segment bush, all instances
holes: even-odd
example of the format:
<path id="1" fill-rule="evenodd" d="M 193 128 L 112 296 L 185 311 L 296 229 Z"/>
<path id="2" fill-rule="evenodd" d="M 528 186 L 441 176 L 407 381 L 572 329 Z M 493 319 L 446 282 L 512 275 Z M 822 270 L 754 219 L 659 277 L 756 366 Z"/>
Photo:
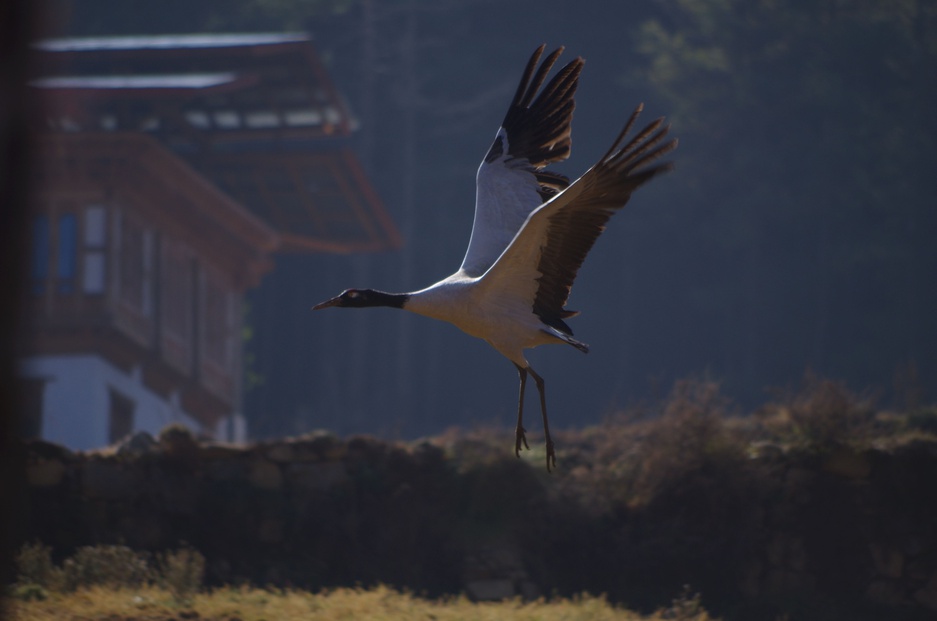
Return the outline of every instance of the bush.
<path id="1" fill-rule="evenodd" d="M 671 489 L 686 478 L 707 468 L 743 458 L 745 450 L 744 441 L 730 430 L 726 422 L 728 400 L 720 394 L 718 384 L 713 382 L 688 380 L 677 383 L 668 399 L 655 411 L 628 414 L 629 421 L 609 419 L 598 436 L 594 469 L 603 495 L 610 500 L 624 503 L 632 507 L 647 504 L 663 489 Z M 647 420 L 634 422 L 639 417 Z"/>
<path id="2" fill-rule="evenodd" d="M 24 544 L 16 556 L 15 561 L 17 572 L 17 588 L 36 587 L 54 590 L 60 590 L 64 582 L 62 569 L 56 568 L 52 560 L 52 548 L 38 542 L 30 544 Z"/>
<path id="3" fill-rule="evenodd" d="M 159 556 L 159 585 L 169 591 L 177 602 L 184 603 L 189 603 L 194 595 L 201 589 L 204 577 L 205 559 L 202 554 L 188 546 L 184 546 L 178 550 L 165 553 Z"/>
<path id="4" fill-rule="evenodd" d="M 74 556 L 65 560 L 63 567 L 65 575 L 65 589 L 70 590 L 99 585 L 114 588 L 136 588 L 151 581 L 153 577 L 146 554 L 136 552 L 125 546 L 117 545 L 84 546 L 77 550 Z"/>
<path id="5" fill-rule="evenodd" d="M 564 473 L 552 489 L 565 500 L 583 509 L 592 516 L 616 514 L 621 510 L 645 507 L 664 493 L 671 496 L 699 482 L 700 477 L 711 479 L 718 473 L 736 472 L 738 463 L 746 458 L 747 430 L 730 416 L 730 401 L 722 395 L 717 383 L 704 380 L 684 380 L 676 383 L 667 398 L 656 404 L 635 406 L 607 418 L 599 427 L 576 432 L 567 432 L 562 436 Z"/>
<path id="6" fill-rule="evenodd" d="M 188 546 L 158 555 L 155 568 L 151 563 L 149 555 L 134 551 L 122 545 L 102 545 L 81 547 L 59 567 L 53 563 L 51 547 L 38 543 L 24 545 L 16 556 L 17 582 L 12 591 L 14 596 L 21 600 L 44 599 L 47 591 L 68 592 L 83 588 L 102 586 L 114 589 L 135 589 L 154 583 L 170 592 L 175 601 L 186 604 L 202 587 L 206 560 L 200 552 Z"/>
<path id="7" fill-rule="evenodd" d="M 16 599 L 27 602 L 32 601 L 43 601 L 47 599 L 48 595 L 47 589 L 37 584 L 31 583 L 26 584 L 15 584 L 10 591 L 11 596 Z"/>
<path id="8" fill-rule="evenodd" d="M 763 425 L 767 431 L 781 440 L 803 449 L 825 451 L 847 443 L 863 441 L 871 435 L 874 427 L 874 411 L 870 400 L 861 398 L 848 390 L 843 383 L 824 378 L 808 373 L 799 392 L 785 397 L 781 403 L 768 404 L 760 414 Z"/>
<path id="9" fill-rule="evenodd" d="M 692 621 L 710 619 L 702 603 L 701 593 L 691 591 L 690 585 L 684 585 L 683 590 L 680 595 L 673 599 L 671 604 L 668 608 L 658 611 L 658 615 L 663 619 L 678 621 Z"/>

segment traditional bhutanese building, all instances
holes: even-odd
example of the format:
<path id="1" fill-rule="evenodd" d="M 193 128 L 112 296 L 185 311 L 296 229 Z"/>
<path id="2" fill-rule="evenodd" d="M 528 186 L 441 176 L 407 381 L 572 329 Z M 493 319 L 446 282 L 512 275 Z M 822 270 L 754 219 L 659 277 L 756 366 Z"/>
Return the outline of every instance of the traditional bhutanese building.
<path id="1" fill-rule="evenodd" d="M 272 254 L 278 251 L 331 252 L 375 251 L 400 246 L 400 237 L 348 144 L 355 122 L 318 59 L 313 43 L 303 34 L 242 34 L 230 35 L 147 36 L 49 40 L 37 45 L 44 73 L 31 84 L 42 94 L 34 192 L 26 326 L 19 366 L 26 399 L 26 433 L 82 449 L 110 444 L 135 431 L 155 432 L 177 421 L 210 438 L 243 439 L 241 337 L 243 296 L 273 267 Z"/>

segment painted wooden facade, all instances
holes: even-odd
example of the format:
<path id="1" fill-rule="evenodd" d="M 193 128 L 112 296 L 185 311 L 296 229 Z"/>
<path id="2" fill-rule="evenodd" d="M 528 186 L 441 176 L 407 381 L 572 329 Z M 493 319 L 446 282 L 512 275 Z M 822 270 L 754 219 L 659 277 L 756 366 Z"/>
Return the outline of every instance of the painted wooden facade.
<path id="1" fill-rule="evenodd" d="M 242 304 L 244 295 L 273 265 L 271 254 L 278 251 L 339 252 L 378 250 L 399 245 L 399 236 L 347 143 L 354 121 L 316 58 L 311 42 L 304 35 L 210 35 L 181 37 L 128 37 L 50 41 L 38 45 L 48 74 L 34 83 L 46 100 L 38 143 L 27 314 L 29 329 L 20 363 L 29 413 L 26 432 L 82 449 L 108 444 L 137 429 L 156 433 L 168 423 L 181 422 L 209 438 L 244 439 L 240 413 Z"/>

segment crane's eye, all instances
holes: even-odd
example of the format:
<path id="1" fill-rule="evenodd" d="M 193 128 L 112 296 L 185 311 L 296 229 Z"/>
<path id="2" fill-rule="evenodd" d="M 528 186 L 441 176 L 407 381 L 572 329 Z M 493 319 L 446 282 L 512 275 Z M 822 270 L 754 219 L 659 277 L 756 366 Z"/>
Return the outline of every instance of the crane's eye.
<path id="1" fill-rule="evenodd" d="M 360 297 L 360 293 L 358 291 L 352 290 L 346 293 L 347 297 L 354 299 Z"/>

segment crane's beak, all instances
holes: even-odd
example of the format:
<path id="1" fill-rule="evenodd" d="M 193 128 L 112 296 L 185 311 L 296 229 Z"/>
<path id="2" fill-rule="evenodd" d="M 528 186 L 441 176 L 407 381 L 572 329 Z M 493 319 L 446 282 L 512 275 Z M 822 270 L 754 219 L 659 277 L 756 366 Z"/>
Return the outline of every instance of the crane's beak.
<path id="1" fill-rule="evenodd" d="M 338 296 L 333 298 L 315 305 L 312 308 L 312 310 L 318 310 L 339 305 L 340 301 L 340 296 Z"/>

